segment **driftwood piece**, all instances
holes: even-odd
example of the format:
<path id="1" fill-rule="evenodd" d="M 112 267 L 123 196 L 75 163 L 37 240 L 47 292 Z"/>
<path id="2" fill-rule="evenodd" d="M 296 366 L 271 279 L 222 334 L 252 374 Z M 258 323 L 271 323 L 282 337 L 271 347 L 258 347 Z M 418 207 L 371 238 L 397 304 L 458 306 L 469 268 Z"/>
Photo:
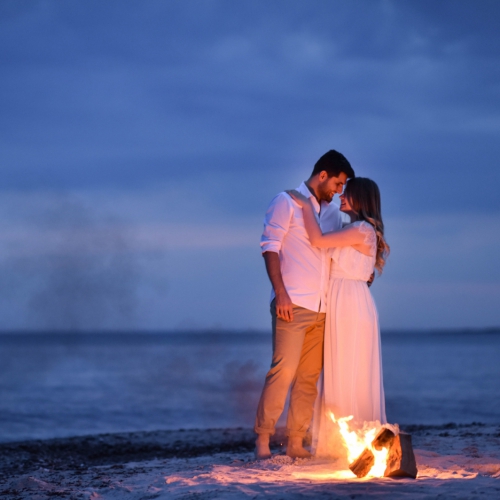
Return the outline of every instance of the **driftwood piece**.
<path id="1" fill-rule="evenodd" d="M 395 434 L 389 429 L 384 427 L 380 429 L 372 442 L 372 446 L 379 451 L 385 448 L 389 448 L 391 445 L 395 436 Z"/>
<path id="2" fill-rule="evenodd" d="M 407 477 L 416 478 L 418 471 L 412 445 L 411 435 L 404 433 L 399 433 L 393 440 L 388 453 L 387 464 L 384 476 L 387 477 Z"/>
<path id="3" fill-rule="evenodd" d="M 349 469 L 359 478 L 366 476 L 374 464 L 375 460 L 374 455 L 371 450 L 365 448 L 365 449 L 354 462 L 350 464 Z"/>

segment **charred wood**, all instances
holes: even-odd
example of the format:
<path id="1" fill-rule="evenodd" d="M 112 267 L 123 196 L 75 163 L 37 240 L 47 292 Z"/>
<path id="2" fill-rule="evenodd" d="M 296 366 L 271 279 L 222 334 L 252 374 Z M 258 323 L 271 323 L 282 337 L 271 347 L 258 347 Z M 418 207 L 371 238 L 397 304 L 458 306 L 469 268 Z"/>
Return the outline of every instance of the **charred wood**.
<path id="1" fill-rule="evenodd" d="M 390 429 L 386 428 L 381 428 L 372 442 L 372 446 L 379 451 L 385 448 L 389 448 L 391 445 L 395 436 L 395 435 Z"/>
<path id="2" fill-rule="evenodd" d="M 366 448 L 356 460 L 351 464 L 350 463 L 349 469 L 359 478 L 366 476 L 374 464 L 375 460 L 374 453 L 373 455 L 372 451 Z"/>
<path id="3" fill-rule="evenodd" d="M 416 478 L 418 471 L 412 445 L 411 434 L 399 433 L 393 440 L 388 452 L 387 465 L 384 475 L 386 477 L 407 477 Z"/>

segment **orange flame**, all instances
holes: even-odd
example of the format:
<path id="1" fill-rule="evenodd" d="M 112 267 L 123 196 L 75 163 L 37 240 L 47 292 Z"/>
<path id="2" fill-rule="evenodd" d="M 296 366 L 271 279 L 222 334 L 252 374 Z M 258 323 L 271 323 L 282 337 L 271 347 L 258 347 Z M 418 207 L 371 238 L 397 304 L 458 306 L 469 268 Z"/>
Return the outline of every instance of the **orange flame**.
<path id="1" fill-rule="evenodd" d="M 333 413 L 329 412 L 330 417 L 334 423 L 337 423 L 347 451 L 349 463 L 354 462 L 364 450 L 366 447 L 373 452 L 375 459 L 374 464 L 366 477 L 383 477 L 386 466 L 387 457 L 388 453 L 388 449 L 377 450 L 372 446 L 372 442 L 381 426 L 373 426 L 369 428 L 364 428 L 360 430 L 351 430 L 348 423 L 354 416 L 345 417 L 337 419 Z M 351 473 L 352 477 L 355 474 Z"/>

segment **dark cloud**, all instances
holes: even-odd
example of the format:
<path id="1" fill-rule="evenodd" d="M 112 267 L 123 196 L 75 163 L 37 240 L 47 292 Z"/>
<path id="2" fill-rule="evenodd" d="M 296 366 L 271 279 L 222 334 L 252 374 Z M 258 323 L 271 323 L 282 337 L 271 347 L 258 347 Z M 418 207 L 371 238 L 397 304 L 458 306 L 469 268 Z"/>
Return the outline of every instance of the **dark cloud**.
<path id="1" fill-rule="evenodd" d="M 371 146 L 381 126 L 395 139 L 371 155 L 392 157 L 392 149 L 411 147 L 424 122 L 428 125 L 454 109 L 464 124 L 485 117 L 491 121 L 491 131 L 464 129 L 463 134 L 480 135 L 479 149 L 488 150 L 497 127 L 498 103 L 498 40 L 492 19 L 499 9 L 494 2 L 483 2 L 480 9 L 468 2 L 408 2 L 269 2 L 265 4 L 250 2 L 40 2 L 3 2 L 0 59 L 5 70 L 0 81 L 4 116 L 0 126 L 6 142 L 4 185 L 13 187 L 58 185 L 69 186 L 153 182 L 173 176 L 178 169 L 226 171 L 238 162 L 241 167 L 266 170 L 277 163 L 283 170 L 307 145 L 307 138 L 330 129 L 322 149 L 310 150 L 309 162 L 321 151 L 340 142 L 338 130 L 353 137 L 353 150 Z M 470 146 L 445 126 L 443 133 L 464 150 Z M 398 171 L 402 162 L 395 160 L 387 168 Z"/>

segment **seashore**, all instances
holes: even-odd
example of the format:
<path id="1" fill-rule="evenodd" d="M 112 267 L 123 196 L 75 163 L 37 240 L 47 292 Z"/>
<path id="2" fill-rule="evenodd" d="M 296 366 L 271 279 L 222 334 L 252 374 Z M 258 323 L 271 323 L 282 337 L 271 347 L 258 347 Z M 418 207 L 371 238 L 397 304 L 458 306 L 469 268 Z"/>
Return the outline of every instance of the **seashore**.
<path id="1" fill-rule="evenodd" d="M 243 498 L 340 498 L 469 498 L 500 498 L 500 425 L 450 423 L 445 425 L 421 425 L 403 426 L 404 430 L 412 434 L 419 473 L 417 479 L 364 478 L 348 477 L 340 479 L 334 477 L 335 463 L 319 460 L 293 460 L 285 455 L 283 429 L 276 433 L 272 440 L 273 458 L 256 462 L 253 455 L 254 437 L 252 430 L 240 428 L 116 433 L 0 444 L 0 498 L 9 500 L 22 499 L 76 498 L 89 499 L 187 499 L 210 498 L 236 499 Z"/>

